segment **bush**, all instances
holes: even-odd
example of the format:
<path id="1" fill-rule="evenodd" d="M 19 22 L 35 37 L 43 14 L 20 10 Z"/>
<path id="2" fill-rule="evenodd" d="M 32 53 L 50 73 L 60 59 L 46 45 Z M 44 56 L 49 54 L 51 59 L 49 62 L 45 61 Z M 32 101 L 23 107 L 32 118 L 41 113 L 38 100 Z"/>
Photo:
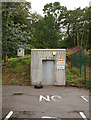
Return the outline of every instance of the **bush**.
<path id="1" fill-rule="evenodd" d="M 70 70 L 69 71 L 69 67 L 67 63 L 66 66 L 66 83 L 73 83 L 74 82 L 74 78 Z"/>
<path id="2" fill-rule="evenodd" d="M 74 67 L 71 68 L 71 73 L 77 76 L 80 76 L 80 70 Z"/>

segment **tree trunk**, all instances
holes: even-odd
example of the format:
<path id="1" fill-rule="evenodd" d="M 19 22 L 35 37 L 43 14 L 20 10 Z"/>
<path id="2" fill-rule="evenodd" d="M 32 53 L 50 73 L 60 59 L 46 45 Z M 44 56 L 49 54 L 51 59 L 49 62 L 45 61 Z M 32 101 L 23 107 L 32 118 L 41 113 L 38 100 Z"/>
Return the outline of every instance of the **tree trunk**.
<path id="1" fill-rule="evenodd" d="M 73 37 L 74 47 L 75 45 L 75 39 L 74 32 L 75 34 L 74 29 L 75 31 L 75 25 L 73 25 Z"/>
<path id="2" fill-rule="evenodd" d="M 83 44 L 83 34 L 82 32 L 81 43 L 81 48 Z"/>
<path id="3" fill-rule="evenodd" d="M 78 33 L 79 35 L 78 31 L 78 27 L 77 30 L 77 35 L 76 33 L 77 37 L 76 35 L 77 39 L 77 46 L 79 46 L 79 40 Z"/>

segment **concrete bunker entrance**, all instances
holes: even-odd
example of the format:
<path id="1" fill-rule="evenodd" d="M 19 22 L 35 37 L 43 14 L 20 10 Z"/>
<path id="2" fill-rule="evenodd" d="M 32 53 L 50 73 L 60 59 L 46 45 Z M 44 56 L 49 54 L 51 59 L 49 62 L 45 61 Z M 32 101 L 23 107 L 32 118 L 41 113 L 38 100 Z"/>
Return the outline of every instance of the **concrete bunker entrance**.
<path id="1" fill-rule="evenodd" d="M 43 85 L 54 85 L 55 80 L 54 82 L 55 78 L 55 71 L 54 73 L 55 69 L 54 71 L 55 66 L 54 68 L 55 62 L 54 60 L 42 60 L 42 74 L 43 78 L 42 76 L 43 80 Z"/>
<path id="2" fill-rule="evenodd" d="M 66 55 L 66 50 L 64 49 L 32 49 L 31 52 L 31 84 L 34 85 L 42 85 L 40 84 L 45 85 L 65 85 L 65 71 Z"/>

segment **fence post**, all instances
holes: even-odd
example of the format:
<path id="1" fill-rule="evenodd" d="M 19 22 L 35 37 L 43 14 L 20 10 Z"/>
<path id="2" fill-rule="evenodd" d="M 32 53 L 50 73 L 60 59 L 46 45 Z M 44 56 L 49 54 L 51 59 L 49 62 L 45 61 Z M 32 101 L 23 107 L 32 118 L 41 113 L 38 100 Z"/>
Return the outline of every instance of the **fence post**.
<path id="1" fill-rule="evenodd" d="M 81 74 L 81 60 L 82 62 L 81 58 L 81 54 L 82 54 L 80 49 L 80 76 Z"/>

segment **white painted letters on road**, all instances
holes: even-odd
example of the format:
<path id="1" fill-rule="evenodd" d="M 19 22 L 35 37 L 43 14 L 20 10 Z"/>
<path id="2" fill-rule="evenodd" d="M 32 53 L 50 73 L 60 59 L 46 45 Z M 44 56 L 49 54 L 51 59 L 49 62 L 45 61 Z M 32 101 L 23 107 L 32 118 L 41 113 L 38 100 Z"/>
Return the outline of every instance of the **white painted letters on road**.
<path id="1" fill-rule="evenodd" d="M 52 96 L 51 95 L 51 99 L 54 101 L 59 101 L 63 99 L 59 96 L 57 95 L 56 95 Z"/>
<path id="2" fill-rule="evenodd" d="M 43 101 L 41 100 L 43 99 L 47 101 L 50 101 L 50 98 L 48 94 L 47 97 L 47 98 L 41 95 L 40 96 L 39 101 Z"/>
<path id="3" fill-rule="evenodd" d="M 44 100 L 43 99 L 49 102 L 52 101 L 61 101 L 62 99 L 62 97 L 57 95 L 51 96 L 51 98 L 48 94 L 47 97 L 45 97 L 42 95 L 40 95 L 39 100 L 40 101 Z"/>

